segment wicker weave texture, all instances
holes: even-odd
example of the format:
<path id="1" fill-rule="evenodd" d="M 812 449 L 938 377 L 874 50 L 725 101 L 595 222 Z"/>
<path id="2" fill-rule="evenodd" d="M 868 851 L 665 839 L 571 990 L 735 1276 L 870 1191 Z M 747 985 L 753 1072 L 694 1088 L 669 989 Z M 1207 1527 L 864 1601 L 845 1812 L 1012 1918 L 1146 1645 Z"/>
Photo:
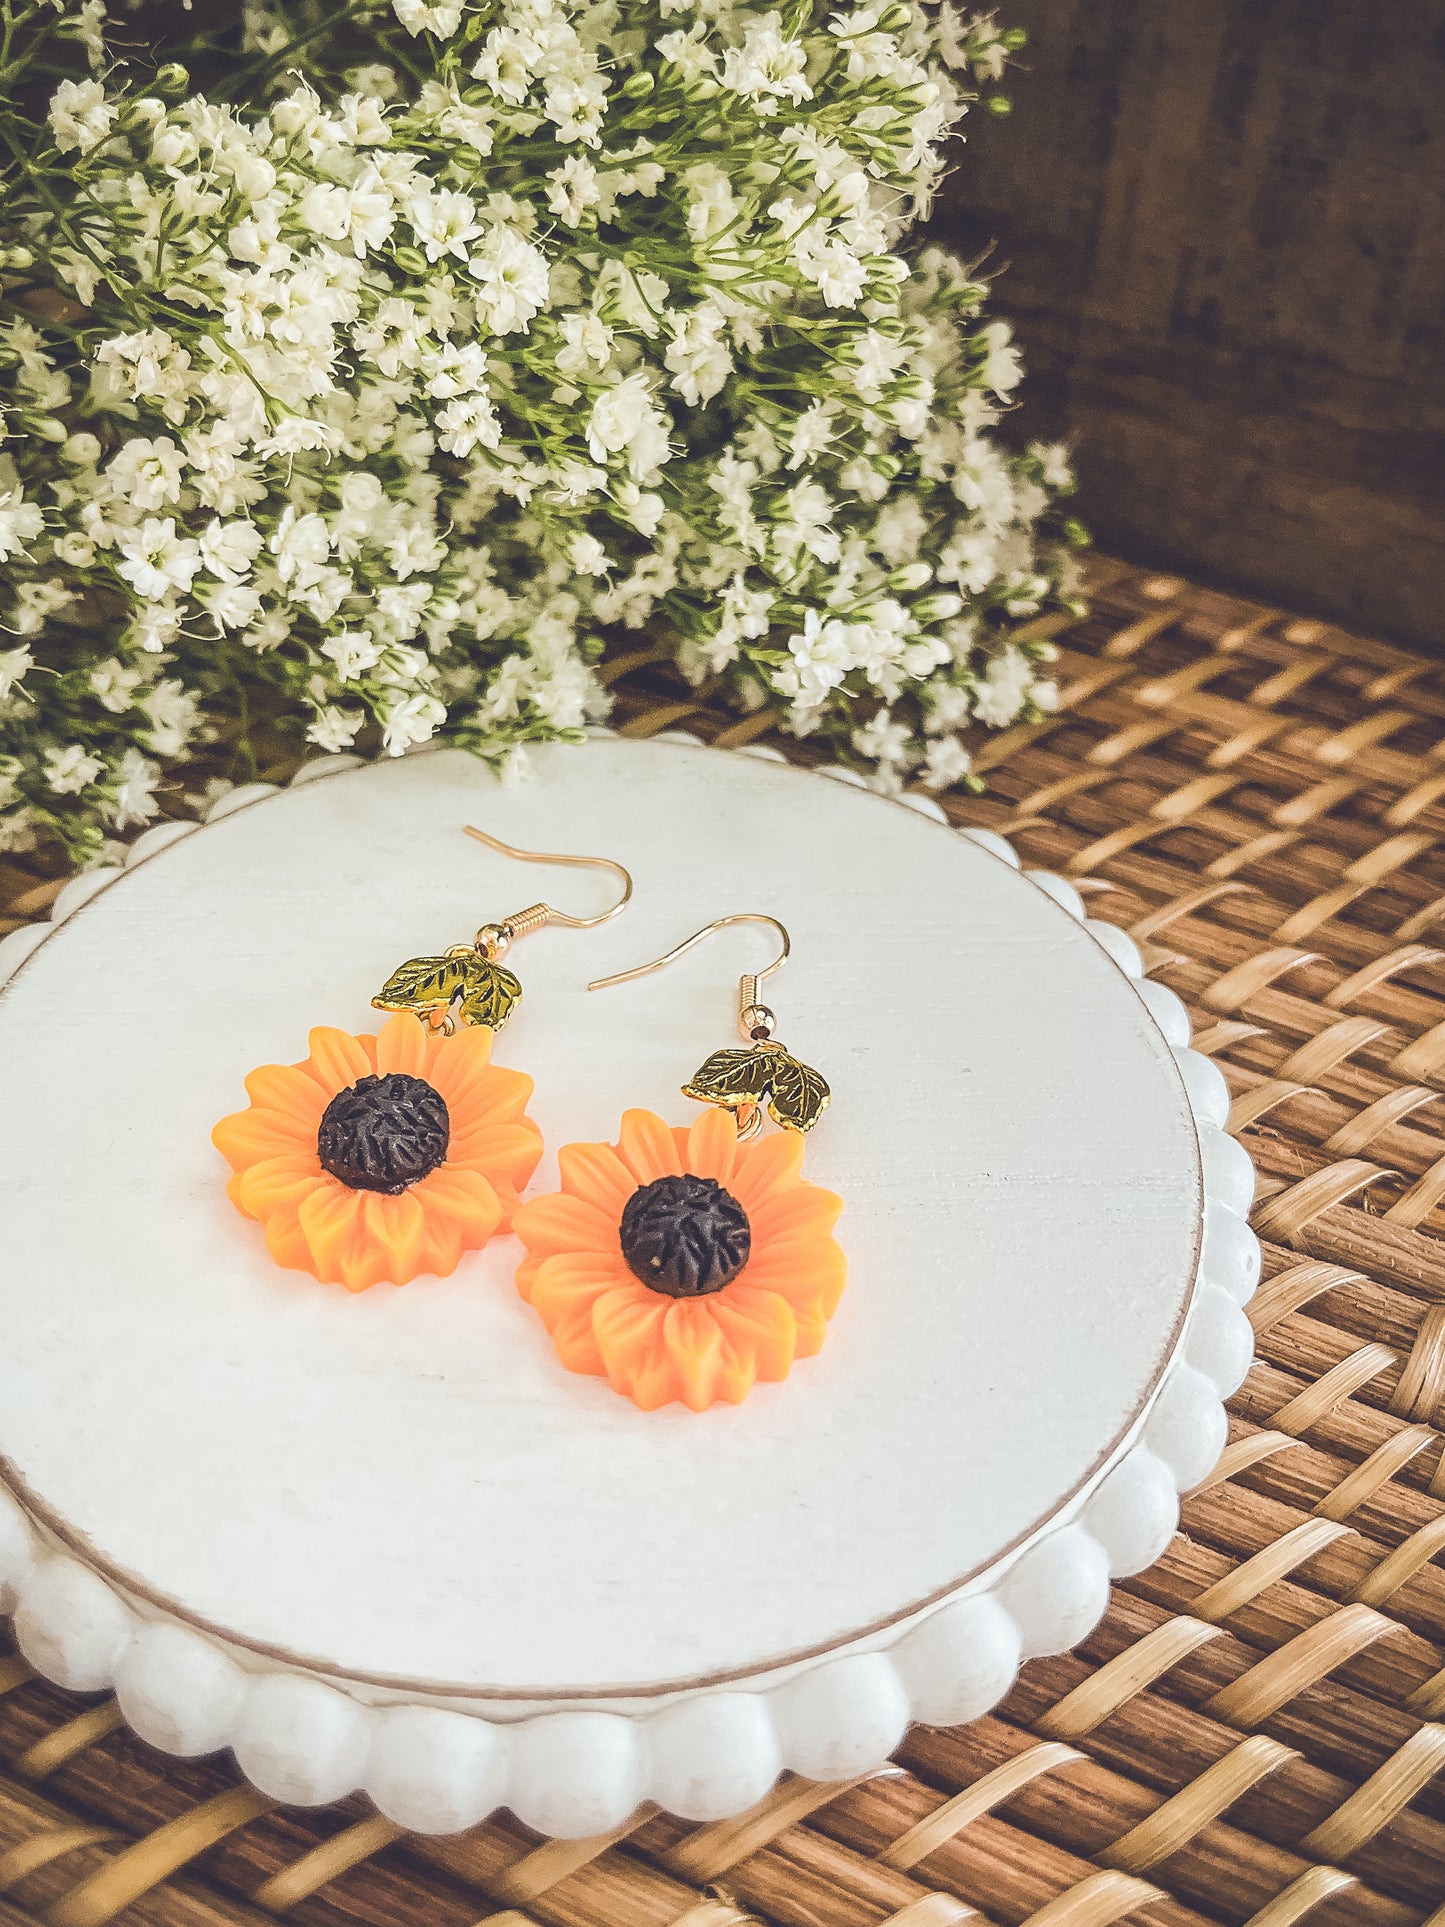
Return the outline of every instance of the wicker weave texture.
<path id="1" fill-rule="evenodd" d="M 697 1829 L 648 1813 L 606 1840 L 540 1844 L 506 1818 L 449 1841 L 411 1837 L 361 1807 L 284 1812 L 240 1784 L 228 1762 L 170 1762 L 125 1733 L 112 1700 L 90 1704 L 52 1689 L 0 1649 L 0 1926 L 97 1927 L 119 1916 L 155 1927 L 242 1927 L 284 1914 L 306 1927 L 745 1927 L 951 1927 L 966 1920 L 1006 1927 L 1292 1927 L 1445 1927 L 1445 1158 L 1437 1135 L 1445 1074 L 1445 671 L 1400 651 L 1109 563 L 1097 570 L 1093 616 L 1054 633 L 1061 649 L 1059 714 L 983 745 L 988 794 L 949 801 L 955 819 L 1004 830 L 1027 862 L 1062 872 L 1140 942 L 1151 970 L 1190 1004 L 1199 1047 L 1221 1064 L 1262 1183 L 1254 1221 L 1265 1243 L 1265 1280 L 1252 1306 L 1259 1359 L 1234 1403 L 1229 1450 L 1156 1569 L 1117 1588 L 1106 1619 L 1076 1653 L 1030 1665 L 999 1712 L 960 1730 L 914 1729 L 889 1770 L 848 1787 L 790 1782 L 740 1821 Z M 660 655 L 642 651 L 611 665 L 625 734 L 681 727 L 733 744 L 762 736 L 678 685 Z M 41 911 L 56 883 L 13 875 L 9 921 Z"/>

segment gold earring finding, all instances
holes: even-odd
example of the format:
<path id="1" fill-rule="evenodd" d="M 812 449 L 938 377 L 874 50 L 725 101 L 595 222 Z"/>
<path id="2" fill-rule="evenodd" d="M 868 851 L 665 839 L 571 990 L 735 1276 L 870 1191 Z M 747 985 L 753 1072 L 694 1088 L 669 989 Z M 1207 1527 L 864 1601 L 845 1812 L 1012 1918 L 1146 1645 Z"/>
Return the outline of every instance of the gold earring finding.
<path id="1" fill-rule="evenodd" d="M 763 1126 L 763 1105 L 777 1125 L 803 1134 L 812 1129 L 831 1099 L 831 1089 L 820 1073 L 791 1055 L 775 1038 L 776 1018 L 771 1008 L 760 1000 L 759 985 L 782 968 L 792 952 L 789 934 L 780 920 L 765 913 L 748 912 L 729 915 L 714 920 L 653 961 L 589 982 L 588 990 L 598 990 L 634 981 L 665 968 L 718 931 L 747 922 L 769 926 L 779 936 L 780 953 L 761 970 L 740 976 L 738 996 L 738 1029 L 748 1048 L 716 1050 L 682 1088 L 682 1094 L 735 1112 L 740 1141 L 756 1136 Z"/>
<path id="2" fill-rule="evenodd" d="M 379 1010 L 411 1012 L 448 1035 L 460 1025 L 484 1025 L 499 1032 L 522 997 L 522 985 L 514 973 L 502 966 L 501 960 L 514 941 L 551 925 L 575 929 L 593 929 L 618 916 L 632 898 L 633 878 L 622 864 L 612 858 L 522 850 L 477 827 L 466 824 L 464 833 L 513 860 L 562 867 L 606 869 L 622 883 L 622 893 L 608 909 L 588 917 L 567 913 L 542 900 L 479 928 L 470 943 L 452 945 L 442 955 L 411 958 L 393 972 L 372 1002 Z"/>

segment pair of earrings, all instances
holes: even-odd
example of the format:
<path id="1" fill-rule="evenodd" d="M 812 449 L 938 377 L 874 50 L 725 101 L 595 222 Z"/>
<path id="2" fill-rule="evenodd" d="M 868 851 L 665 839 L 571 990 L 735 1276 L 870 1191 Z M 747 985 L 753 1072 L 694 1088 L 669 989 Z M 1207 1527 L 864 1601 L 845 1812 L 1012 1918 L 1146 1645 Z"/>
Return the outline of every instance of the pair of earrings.
<path id="1" fill-rule="evenodd" d="M 647 1411 L 677 1401 L 694 1410 L 742 1400 L 757 1380 L 783 1380 L 796 1359 L 817 1353 L 846 1281 L 845 1257 L 832 1235 L 842 1200 L 801 1178 L 804 1139 L 830 1100 L 825 1079 L 783 1049 L 759 987 L 788 960 L 789 934 L 777 919 L 754 911 L 719 917 L 656 960 L 590 983 L 591 991 L 635 980 L 665 967 L 720 930 L 749 921 L 772 927 L 781 945 L 773 963 L 739 980 L 740 1047 L 714 1051 L 681 1090 L 709 1107 L 690 1126 L 674 1127 L 642 1108 L 623 1113 L 616 1143 L 562 1146 L 558 1192 L 521 1202 L 545 1145 L 527 1110 L 533 1079 L 491 1062 L 492 1041 L 522 999 L 522 983 L 501 961 L 516 940 L 552 924 L 589 930 L 621 914 L 633 892 L 629 872 L 613 859 L 523 852 L 470 825 L 466 833 L 515 860 L 608 870 L 623 883 L 620 899 L 601 915 L 576 918 L 542 901 L 479 930 L 471 942 L 401 964 L 372 1002 L 391 1014 L 377 1035 L 314 1028 L 301 1064 L 262 1066 L 245 1079 L 250 1106 L 216 1124 L 212 1139 L 234 1170 L 227 1192 L 241 1213 L 261 1222 L 274 1261 L 352 1290 L 451 1273 L 464 1256 L 510 1228 L 525 1248 L 515 1279 L 569 1371 L 601 1377 Z M 764 1136 L 765 1112 L 780 1129 Z"/>

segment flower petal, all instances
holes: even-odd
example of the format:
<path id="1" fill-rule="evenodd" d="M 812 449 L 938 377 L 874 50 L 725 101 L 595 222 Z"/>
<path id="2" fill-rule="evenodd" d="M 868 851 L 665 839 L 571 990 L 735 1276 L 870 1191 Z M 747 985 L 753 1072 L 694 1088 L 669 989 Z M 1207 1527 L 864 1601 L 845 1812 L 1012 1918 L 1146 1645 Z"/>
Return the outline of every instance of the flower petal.
<path id="1" fill-rule="evenodd" d="M 558 1314 L 549 1328 L 549 1334 L 559 1360 L 566 1369 L 578 1374 L 606 1377 L 607 1368 L 593 1330 L 593 1299 L 589 1298 Z"/>
<path id="2" fill-rule="evenodd" d="M 410 1189 L 424 1207 L 429 1223 L 439 1217 L 449 1219 L 465 1232 L 465 1249 L 477 1249 L 496 1231 L 503 1217 L 502 1205 L 494 1187 L 482 1173 L 446 1162 Z"/>
<path id="3" fill-rule="evenodd" d="M 696 1176 L 712 1179 L 725 1188 L 730 1188 L 739 1155 L 735 1114 L 712 1104 L 693 1122 L 687 1137 L 686 1166 Z"/>
<path id="4" fill-rule="evenodd" d="M 562 1190 L 597 1206 L 616 1224 L 628 1199 L 638 1187 L 636 1179 L 611 1145 L 577 1142 L 558 1151 Z"/>
<path id="5" fill-rule="evenodd" d="M 683 1165 L 673 1131 L 656 1115 L 643 1109 L 632 1109 L 623 1113 L 616 1152 L 641 1186 L 664 1176 L 683 1175 Z"/>
<path id="6" fill-rule="evenodd" d="M 558 1318 L 584 1305 L 589 1307 L 605 1294 L 635 1284 L 621 1263 L 604 1253 L 569 1252 L 554 1254 L 539 1265 L 532 1283 L 530 1301 L 550 1331 Z"/>
<path id="7" fill-rule="evenodd" d="M 683 1401 L 692 1411 L 703 1411 L 717 1401 L 739 1403 L 754 1382 L 755 1372 L 751 1353 L 740 1356 L 724 1343 L 724 1336 L 708 1300 L 675 1300 L 668 1306 L 663 1325 L 664 1344 L 676 1374 L 671 1397 Z"/>
<path id="8" fill-rule="evenodd" d="M 279 1156 L 314 1154 L 316 1149 L 316 1128 L 298 1122 L 288 1113 L 253 1107 L 220 1119 L 211 1132 L 212 1142 L 236 1171 L 244 1169 L 260 1161 Z"/>
<path id="9" fill-rule="evenodd" d="M 254 1107 L 284 1114 L 314 1135 L 331 1095 L 303 1068 L 277 1064 L 260 1066 L 248 1074 L 245 1080 L 245 1088 Z"/>
<path id="10" fill-rule="evenodd" d="M 780 1129 L 776 1133 L 739 1147 L 733 1182 L 729 1187 L 751 1219 L 764 1205 L 781 1191 L 799 1181 L 805 1148 L 802 1134 Z"/>
<path id="11" fill-rule="evenodd" d="M 489 1027 L 460 1025 L 452 1034 L 440 1034 L 436 1047 L 436 1068 L 438 1075 L 449 1074 L 458 1080 L 480 1075 L 489 1068 L 495 1034 Z"/>
<path id="12" fill-rule="evenodd" d="M 534 1088 L 533 1079 L 521 1072 L 490 1063 L 493 1033 L 485 1027 L 467 1027 L 440 1043 L 432 1058 L 429 1079 L 446 1100 L 455 1127 L 477 1123 L 512 1122 L 522 1118 Z"/>
<path id="13" fill-rule="evenodd" d="M 788 1302 L 775 1292 L 750 1289 L 739 1280 L 711 1300 L 713 1315 L 722 1334 L 739 1360 L 751 1360 L 757 1377 L 769 1382 L 785 1379 L 797 1354 L 797 1321 Z"/>
<path id="14" fill-rule="evenodd" d="M 592 1331 L 613 1389 L 633 1398 L 642 1409 L 653 1410 L 673 1398 L 675 1374 L 663 1344 L 663 1323 L 670 1301 L 634 1282 L 598 1296 L 592 1310 Z"/>
<path id="15" fill-rule="evenodd" d="M 310 1253 L 309 1243 L 300 1226 L 297 1210 L 294 1205 L 282 1204 L 266 1215 L 263 1228 L 266 1247 L 276 1265 L 289 1269 L 305 1271 L 315 1276 L 315 1265 Z"/>
<path id="16" fill-rule="evenodd" d="M 593 1309 L 601 1295 L 619 1288 L 618 1271 L 608 1266 L 604 1259 L 587 1254 L 558 1254 L 538 1266 L 529 1295 L 565 1367 L 578 1373 L 606 1376 L 607 1368 L 593 1329 Z"/>
<path id="17" fill-rule="evenodd" d="M 533 1079 L 525 1073 L 506 1067 L 491 1065 L 488 1075 L 474 1095 L 466 1100 L 467 1106 L 479 1120 L 491 1123 L 513 1122 L 522 1119 L 535 1088 Z"/>
<path id="18" fill-rule="evenodd" d="M 366 1282 L 407 1282 L 425 1268 L 426 1212 L 414 1188 L 393 1196 L 376 1192 L 366 1193 L 363 1209 L 365 1229 L 369 1246 Z"/>
<path id="19" fill-rule="evenodd" d="M 296 1208 L 296 1217 L 309 1260 L 305 1267 L 322 1282 L 345 1283 L 352 1288 L 348 1274 L 354 1258 L 362 1249 L 363 1195 L 329 1178 L 316 1186 Z M 267 1240 L 274 1253 L 272 1223 L 277 1226 L 276 1236 L 281 1237 L 285 1218 L 284 1212 L 267 1224 Z"/>
<path id="20" fill-rule="evenodd" d="M 451 1136 L 447 1153 L 447 1163 L 479 1171 L 490 1180 L 500 1193 L 506 1188 L 515 1194 L 529 1181 L 541 1159 L 544 1143 L 539 1129 L 529 1119 L 515 1123 L 485 1124 Z"/>
<path id="21" fill-rule="evenodd" d="M 797 1185 L 777 1189 L 754 1209 L 750 1217 L 755 1241 L 765 1243 L 781 1238 L 825 1237 L 831 1233 L 843 1209 L 843 1201 L 837 1194 L 819 1186 L 800 1181 Z"/>
<path id="22" fill-rule="evenodd" d="M 376 1037 L 376 1068 L 379 1075 L 400 1074 L 426 1080 L 433 1049 L 426 1026 L 414 1015 L 408 1012 L 400 1012 L 391 1016 Z"/>
<path id="23" fill-rule="evenodd" d="M 532 1254 L 540 1259 L 563 1253 L 583 1253 L 611 1258 L 620 1257 L 618 1223 L 589 1201 L 563 1193 L 552 1193 L 524 1203 L 513 1218 L 513 1230 Z"/>
<path id="24" fill-rule="evenodd" d="M 738 1282 L 750 1289 L 776 1293 L 785 1298 L 800 1318 L 809 1313 L 818 1312 L 825 1320 L 834 1314 L 846 1283 L 847 1262 L 843 1250 L 832 1237 L 802 1237 L 756 1245 Z"/>
<path id="25" fill-rule="evenodd" d="M 329 1098 L 375 1070 L 374 1061 L 359 1038 L 333 1027 L 316 1027 L 310 1031 L 308 1039 L 310 1055 L 305 1069 L 309 1067 Z"/>
<path id="26" fill-rule="evenodd" d="M 310 1157 L 287 1155 L 265 1158 L 238 1172 L 228 1183 L 228 1194 L 244 1214 L 254 1219 L 262 1219 L 283 1206 L 297 1207 L 316 1185 L 326 1180 L 314 1152 Z"/>

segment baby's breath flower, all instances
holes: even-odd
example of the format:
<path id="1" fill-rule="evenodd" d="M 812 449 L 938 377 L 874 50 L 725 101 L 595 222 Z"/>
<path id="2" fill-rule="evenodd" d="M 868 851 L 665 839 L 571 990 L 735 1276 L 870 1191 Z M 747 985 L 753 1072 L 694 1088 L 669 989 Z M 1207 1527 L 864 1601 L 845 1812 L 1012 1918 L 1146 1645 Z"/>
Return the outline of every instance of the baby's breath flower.
<path id="1" fill-rule="evenodd" d="M 752 18 L 745 28 L 741 47 L 727 49 L 722 62 L 723 86 L 751 101 L 757 114 L 770 115 L 777 112 L 779 101 L 803 102 L 813 97 L 807 78 L 808 50 L 798 40 L 786 38 L 780 30 L 780 16 L 774 12 Z"/>
<path id="2" fill-rule="evenodd" d="M 26 502 L 18 488 L 12 488 L 0 494 L 0 561 L 26 553 L 26 544 L 40 534 L 44 524 L 43 514 L 35 504 Z"/>
<path id="3" fill-rule="evenodd" d="M 348 749 L 365 723 L 365 712 L 360 710 L 345 711 L 334 705 L 325 705 L 316 711 L 306 730 L 306 739 L 325 753 L 335 753 Z"/>
<path id="4" fill-rule="evenodd" d="M 413 37 L 425 31 L 444 39 L 454 35 L 460 26 L 462 10 L 459 0 L 440 0 L 435 4 L 426 4 L 424 0 L 395 0 L 395 13 L 402 24 Z"/>
<path id="5" fill-rule="evenodd" d="M 444 729 L 514 770 L 524 741 L 574 734 L 607 711 L 593 663 L 606 641 L 640 630 L 671 639 L 685 674 L 872 769 L 882 788 L 974 782 L 963 732 L 1035 715 L 1053 699 L 1045 644 L 1014 636 L 1041 609 L 1078 606 L 1074 550 L 1085 538 L 1055 507 L 1072 480 L 1066 450 L 1040 443 L 1013 454 L 994 435 L 1021 372 L 1006 326 L 978 316 L 986 290 L 941 248 L 907 244 L 909 212 L 926 205 L 969 79 L 994 79 L 1014 39 L 924 0 L 779 10 L 741 0 L 498 0 L 483 20 L 455 0 L 390 0 L 390 24 L 363 9 L 347 33 L 377 40 L 340 86 L 265 0 L 248 0 L 245 45 L 289 62 L 285 91 L 224 104 L 100 54 L 100 0 L 55 0 L 96 77 L 62 81 L 28 147 L 63 156 L 64 218 L 13 171 L 0 206 L 0 257 L 46 295 L 0 299 L 0 847 L 23 851 L 57 839 L 84 861 L 156 814 L 165 769 L 236 733 L 249 684 L 266 681 L 265 710 L 320 750 L 406 753 Z"/>
<path id="6" fill-rule="evenodd" d="M 158 756 L 172 760 L 182 754 L 196 729 L 200 718 L 200 700 L 177 679 L 166 679 L 156 684 L 143 699 L 141 705 L 148 719 L 147 746 Z"/>
<path id="7" fill-rule="evenodd" d="M 0 701 L 10 697 L 34 666 L 34 658 L 29 648 L 23 645 L 0 652 Z"/>
<path id="8" fill-rule="evenodd" d="M 117 545 L 121 558 L 117 573 L 144 598 L 161 598 L 172 590 L 188 590 L 201 565 L 200 544 L 178 534 L 174 519 L 148 517 L 141 525 L 124 536 Z"/>
<path id="9" fill-rule="evenodd" d="M 389 755 L 399 756 L 408 749 L 429 739 L 446 717 L 445 705 L 431 695 L 419 694 L 395 699 L 382 715 L 382 744 Z"/>
<path id="10" fill-rule="evenodd" d="M 75 151 L 86 153 L 106 139 L 115 120 L 115 107 L 107 99 L 102 84 L 93 78 L 78 82 L 67 80 L 61 82 L 51 99 L 48 118 L 56 146 L 63 153 Z"/>
<path id="11" fill-rule="evenodd" d="M 159 766 L 143 755 L 138 748 L 130 748 L 124 752 L 113 778 L 113 785 L 106 813 L 109 820 L 118 831 L 146 822 L 159 812 L 154 793 L 162 778 Z"/>
<path id="12" fill-rule="evenodd" d="M 95 781 L 105 768 L 101 758 L 86 751 L 79 743 L 63 747 L 52 747 L 44 753 L 44 775 L 47 786 L 57 795 L 75 795 Z"/>
<path id="13" fill-rule="evenodd" d="M 1034 679 L 1032 665 L 1021 650 L 1010 645 L 993 658 L 975 692 L 973 708 L 978 719 L 991 727 L 1005 727 L 1019 715 Z"/>
<path id="14" fill-rule="evenodd" d="M 546 256 L 508 227 L 501 226 L 493 230 L 476 254 L 471 257 L 470 268 L 478 283 L 477 300 L 478 317 L 498 336 L 527 331 L 533 318 L 549 300 L 549 280 Z"/>

